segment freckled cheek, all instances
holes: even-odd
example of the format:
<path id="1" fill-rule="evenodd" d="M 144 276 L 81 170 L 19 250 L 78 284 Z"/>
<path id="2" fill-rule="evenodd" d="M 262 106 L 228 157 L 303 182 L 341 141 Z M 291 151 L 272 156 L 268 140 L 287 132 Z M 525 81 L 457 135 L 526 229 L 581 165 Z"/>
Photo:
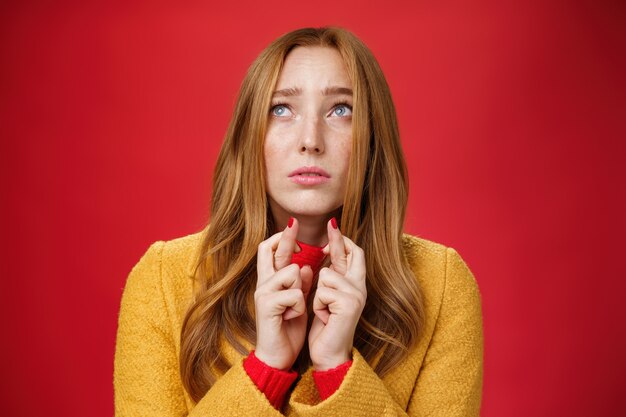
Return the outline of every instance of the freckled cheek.
<path id="1" fill-rule="evenodd" d="M 276 184 L 285 173 L 280 170 L 284 168 L 284 163 L 287 157 L 286 148 L 284 141 L 280 141 L 276 136 L 267 135 L 265 141 L 263 148 L 265 165 L 266 185 L 272 189 L 277 186 Z"/>
<path id="2" fill-rule="evenodd" d="M 339 145 L 337 149 L 337 163 L 341 165 L 343 169 L 344 174 L 346 174 L 348 170 L 350 163 L 350 159 L 352 151 L 352 144 L 351 135 L 347 135 L 347 136 L 343 138 L 339 141 Z"/>
<path id="3" fill-rule="evenodd" d="M 285 152 L 285 141 L 280 140 L 276 135 L 271 135 L 267 134 L 264 145 L 264 155 L 266 162 L 277 159 L 281 158 L 281 153 Z"/>

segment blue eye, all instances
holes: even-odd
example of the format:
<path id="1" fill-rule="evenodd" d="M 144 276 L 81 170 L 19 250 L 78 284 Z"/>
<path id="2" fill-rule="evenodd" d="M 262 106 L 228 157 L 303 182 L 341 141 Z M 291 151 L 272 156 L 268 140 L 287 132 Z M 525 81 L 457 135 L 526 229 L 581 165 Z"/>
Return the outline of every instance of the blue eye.
<path id="1" fill-rule="evenodd" d="M 271 112 L 273 116 L 281 117 L 285 115 L 288 111 L 289 110 L 287 106 L 281 104 L 277 104 L 271 108 Z"/>
<path id="2" fill-rule="evenodd" d="M 352 107 L 347 104 L 338 104 L 333 111 L 333 115 L 335 115 L 341 117 L 350 116 L 352 111 Z"/>

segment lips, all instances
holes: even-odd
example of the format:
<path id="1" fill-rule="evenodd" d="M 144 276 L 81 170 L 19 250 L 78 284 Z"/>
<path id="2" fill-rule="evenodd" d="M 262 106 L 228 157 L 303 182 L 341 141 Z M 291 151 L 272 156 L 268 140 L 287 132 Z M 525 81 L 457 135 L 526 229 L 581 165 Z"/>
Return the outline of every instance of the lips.
<path id="1" fill-rule="evenodd" d="M 289 177 L 299 176 L 312 176 L 310 177 L 318 176 L 330 178 L 330 175 L 326 171 L 319 167 L 314 166 L 308 167 L 304 166 L 296 169 L 289 174 Z"/>
<path id="2" fill-rule="evenodd" d="M 309 186 L 317 185 L 325 183 L 330 181 L 330 175 L 324 170 L 318 167 L 312 166 L 310 167 L 301 167 L 291 172 L 289 175 L 290 180 L 300 185 Z"/>

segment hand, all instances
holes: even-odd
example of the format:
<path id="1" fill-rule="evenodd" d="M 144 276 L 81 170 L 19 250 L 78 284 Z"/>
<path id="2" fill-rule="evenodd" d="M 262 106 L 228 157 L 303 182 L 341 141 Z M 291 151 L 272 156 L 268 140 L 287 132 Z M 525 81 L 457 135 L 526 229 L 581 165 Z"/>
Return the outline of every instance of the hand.
<path id="1" fill-rule="evenodd" d="M 314 317 L 308 338 L 311 359 L 316 370 L 324 371 L 338 366 L 351 359 L 351 352 L 353 344 L 355 331 L 367 298 L 366 281 L 366 271 L 364 253 L 353 241 L 342 235 L 339 229 L 332 226 L 332 219 L 327 226 L 329 243 L 324 250 L 326 254 L 330 253 L 331 263 L 330 267 L 320 269 L 318 283 L 313 303 Z"/>
<path id="2" fill-rule="evenodd" d="M 257 340 L 255 350 L 256 357 L 271 367 L 287 370 L 293 365 L 303 346 L 307 327 L 306 296 L 310 290 L 313 273 L 310 267 L 306 266 L 301 269 L 297 264 L 291 264 L 292 254 L 297 247 L 296 240 L 298 224 L 294 218 L 292 226 L 260 243 L 257 254 L 257 287 L 254 295 L 256 315 Z"/>

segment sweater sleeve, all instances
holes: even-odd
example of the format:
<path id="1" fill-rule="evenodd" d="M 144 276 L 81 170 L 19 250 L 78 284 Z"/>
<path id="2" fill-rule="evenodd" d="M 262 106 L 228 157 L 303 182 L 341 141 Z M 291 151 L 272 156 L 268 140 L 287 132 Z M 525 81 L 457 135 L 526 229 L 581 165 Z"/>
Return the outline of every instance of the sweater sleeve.
<path id="1" fill-rule="evenodd" d="M 406 410 L 395 402 L 387 387 L 357 350 L 353 347 L 353 362 L 337 391 L 325 400 L 313 405 L 296 402 L 292 397 L 288 405 L 288 411 L 300 416 L 387 416 L 439 416 L 454 417 L 479 416 L 482 390 L 483 333 L 480 294 L 474 277 L 458 253 L 453 248 L 447 248 L 445 282 L 441 305 L 433 336 Z"/>
<path id="2" fill-rule="evenodd" d="M 344 363 L 334 368 L 324 371 L 313 371 L 312 375 L 321 400 L 324 400 L 331 396 L 340 386 L 348 370 L 352 364 L 352 360 L 349 360 Z"/>
<path id="3" fill-rule="evenodd" d="M 266 364 L 256 357 L 254 349 L 244 360 L 243 365 L 246 372 L 255 384 L 265 395 L 273 406 L 277 409 L 281 409 L 286 395 L 290 387 L 297 378 L 299 374 L 293 370 L 285 371 L 274 368 Z"/>
<path id="4" fill-rule="evenodd" d="M 114 373 L 115 417 L 182 417 L 252 415 L 259 417 L 281 416 L 280 412 L 273 407 L 265 396 L 248 376 L 243 366 L 243 359 L 236 362 L 212 387 L 189 413 L 179 372 L 178 357 L 176 353 L 171 322 L 165 302 L 162 286 L 161 259 L 165 242 L 155 242 L 148 250 L 128 276 L 121 301 L 115 350 Z"/>

